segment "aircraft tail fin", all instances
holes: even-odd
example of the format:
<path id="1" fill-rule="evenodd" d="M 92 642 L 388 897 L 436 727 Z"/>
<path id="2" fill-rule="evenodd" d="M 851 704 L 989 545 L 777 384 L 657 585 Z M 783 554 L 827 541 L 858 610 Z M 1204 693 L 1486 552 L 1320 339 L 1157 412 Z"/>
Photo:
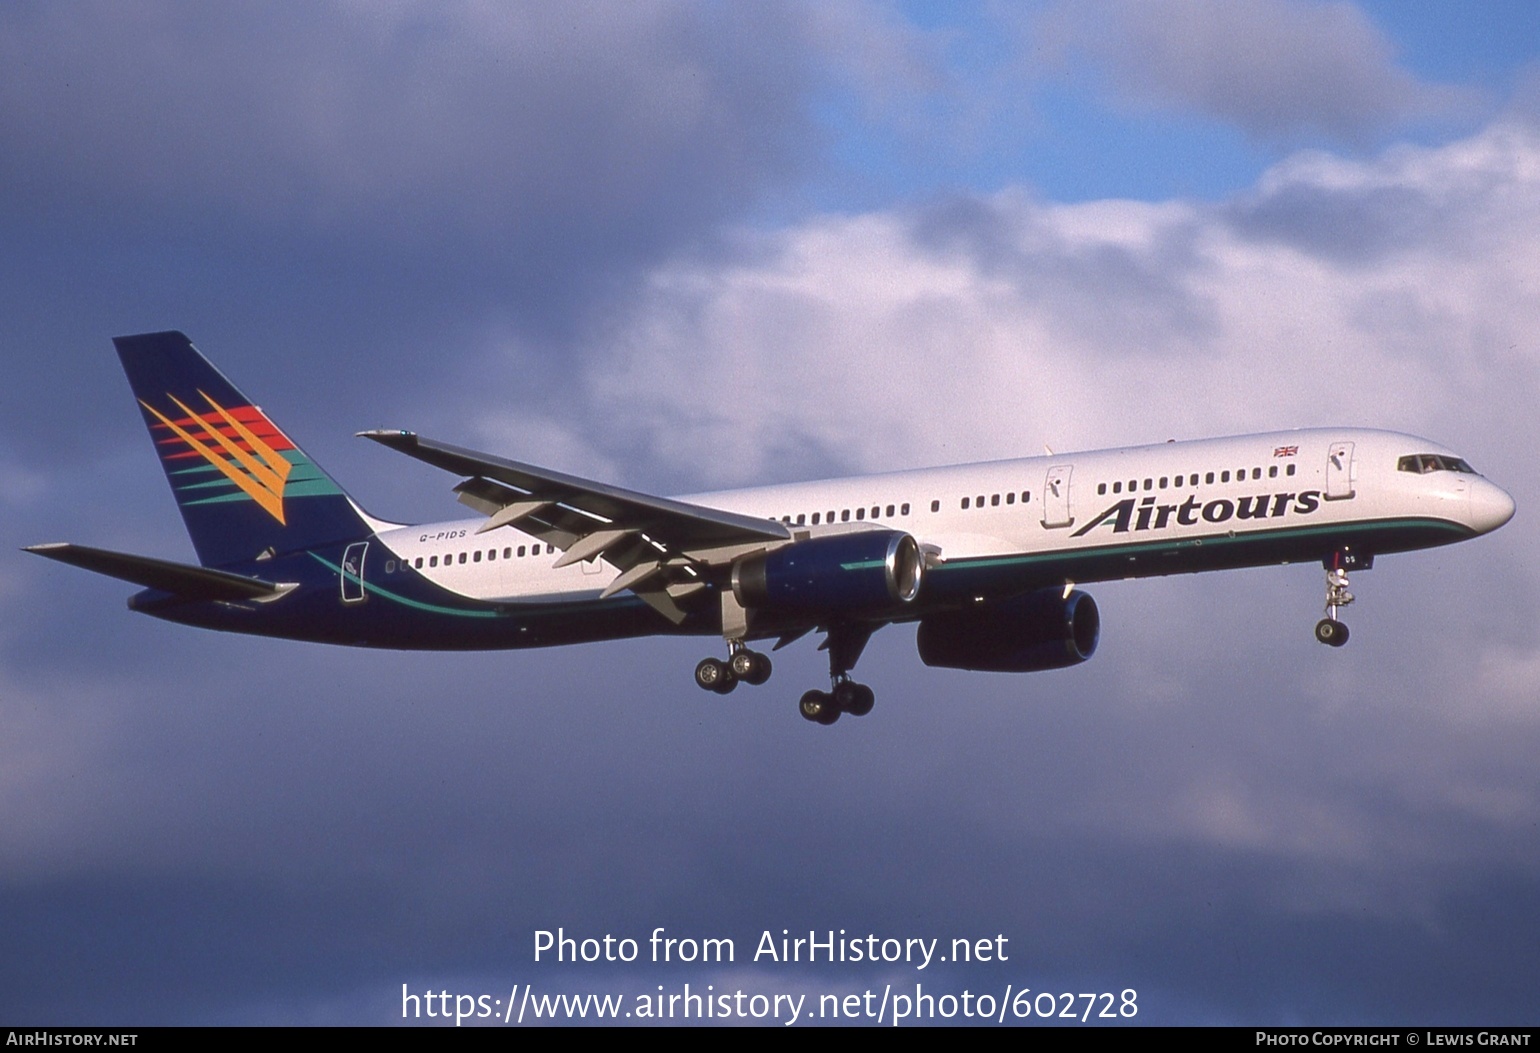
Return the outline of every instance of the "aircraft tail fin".
<path id="1" fill-rule="evenodd" d="M 210 568 L 253 559 L 266 552 L 279 554 L 325 543 L 367 536 L 372 530 L 346 493 L 254 404 L 236 388 L 178 331 L 114 337 L 115 345 L 201 563 Z"/>

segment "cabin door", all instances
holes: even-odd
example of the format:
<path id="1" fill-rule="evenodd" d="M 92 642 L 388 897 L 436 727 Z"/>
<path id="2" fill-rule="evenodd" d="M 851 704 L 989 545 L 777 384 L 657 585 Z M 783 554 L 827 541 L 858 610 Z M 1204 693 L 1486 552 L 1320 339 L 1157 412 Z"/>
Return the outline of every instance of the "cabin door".
<path id="1" fill-rule="evenodd" d="M 343 603 L 359 603 L 367 599 L 363 583 L 364 565 L 368 542 L 351 543 L 345 551 L 340 568 L 340 579 L 341 599 Z"/>
<path id="2" fill-rule="evenodd" d="M 1067 527 L 1073 524 L 1070 505 L 1070 484 L 1072 465 L 1060 465 L 1049 468 L 1043 489 L 1044 513 L 1042 524 L 1046 529 Z"/>
<path id="3" fill-rule="evenodd" d="M 1336 500 L 1354 497 L 1353 481 L 1355 476 L 1353 458 L 1354 444 L 1350 442 L 1337 442 L 1329 446 L 1324 497 L 1328 500 Z"/>

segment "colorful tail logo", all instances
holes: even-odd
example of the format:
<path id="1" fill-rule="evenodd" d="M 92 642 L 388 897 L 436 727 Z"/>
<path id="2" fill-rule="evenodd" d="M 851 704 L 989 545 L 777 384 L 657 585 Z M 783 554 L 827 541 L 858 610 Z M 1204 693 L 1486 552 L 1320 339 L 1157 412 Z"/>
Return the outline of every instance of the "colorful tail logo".
<path id="1" fill-rule="evenodd" d="M 284 492 L 294 465 L 278 451 L 296 449 L 293 443 L 253 405 L 227 410 L 200 389 L 198 393 L 213 410 L 201 416 L 170 393 L 166 396 L 187 416 L 174 421 L 141 399 L 140 404 L 175 435 L 157 442 L 173 448 L 162 455 L 167 462 L 198 456 L 217 469 L 280 524 L 285 524 Z M 182 503 L 192 504 L 239 499 L 239 495 L 230 494 Z M 177 488 L 179 495 L 186 491 L 224 485 L 219 483 L 197 483 Z M 180 440 L 188 449 L 176 450 L 174 446 Z"/>

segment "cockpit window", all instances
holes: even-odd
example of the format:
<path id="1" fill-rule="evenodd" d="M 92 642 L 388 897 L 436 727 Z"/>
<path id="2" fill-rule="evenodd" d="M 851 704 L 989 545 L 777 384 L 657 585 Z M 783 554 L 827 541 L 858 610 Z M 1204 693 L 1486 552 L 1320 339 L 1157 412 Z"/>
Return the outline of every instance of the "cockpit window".
<path id="1" fill-rule="evenodd" d="M 1420 474 L 1442 471 L 1451 471 L 1472 474 L 1476 474 L 1471 466 L 1461 458 L 1444 455 L 1430 454 L 1402 456 L 1398 462 L 1398 470 Z"/>

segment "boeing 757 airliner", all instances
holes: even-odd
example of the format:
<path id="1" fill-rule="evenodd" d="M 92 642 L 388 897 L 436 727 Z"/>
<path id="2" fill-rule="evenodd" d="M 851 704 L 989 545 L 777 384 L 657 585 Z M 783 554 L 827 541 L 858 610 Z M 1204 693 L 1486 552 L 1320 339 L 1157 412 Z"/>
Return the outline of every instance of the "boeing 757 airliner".
<path id="1" fill-rule="evenodd" d="M 1294 431 L 1024 459 L 667 498 L 656 497 L 388 429 L 361 435 L 463 478 L 453 490 L 479 518 L 408 526 L 372 518 L 177 331 L 120 337 L 114 341 L 199 558 L 198 566 L 61 543 L 32 546 L 29 551 L 143 586 L 129 607 L 168 620 L 221 630 L 359 646 L 450 650 L 536 647 L 667 633 L 722 637 L 727 657 L 706 657 L 695 668 L 696 684 L 718 694 L 767 681 L 772 663 L 749 642 L 775 640 L 775 650 L 810 632 L 825 633 L 832 689 L 802 694 L 800 714 L 821 724 L 871 711 L 874 692 L 849 676 L 872 633 L 890 623 L 917 622 L 919 655 L 928 666 L 1025 673 L 1074 665 L 1092 657 L 1100 634 L 1097 605 L 1078 585 L 1109 580 L 1298 562 L 1325 567 L 1325 611 L 1314 635 L 1333 647 L 1348 640 L 1338 610 L 1352 601 L 1347 574 L 1383 555 L 1457 542 L 1497 529 L 1515 513 L 1512 498 L 1448 448 L 1408 435 L 1348 428 Z"/>

